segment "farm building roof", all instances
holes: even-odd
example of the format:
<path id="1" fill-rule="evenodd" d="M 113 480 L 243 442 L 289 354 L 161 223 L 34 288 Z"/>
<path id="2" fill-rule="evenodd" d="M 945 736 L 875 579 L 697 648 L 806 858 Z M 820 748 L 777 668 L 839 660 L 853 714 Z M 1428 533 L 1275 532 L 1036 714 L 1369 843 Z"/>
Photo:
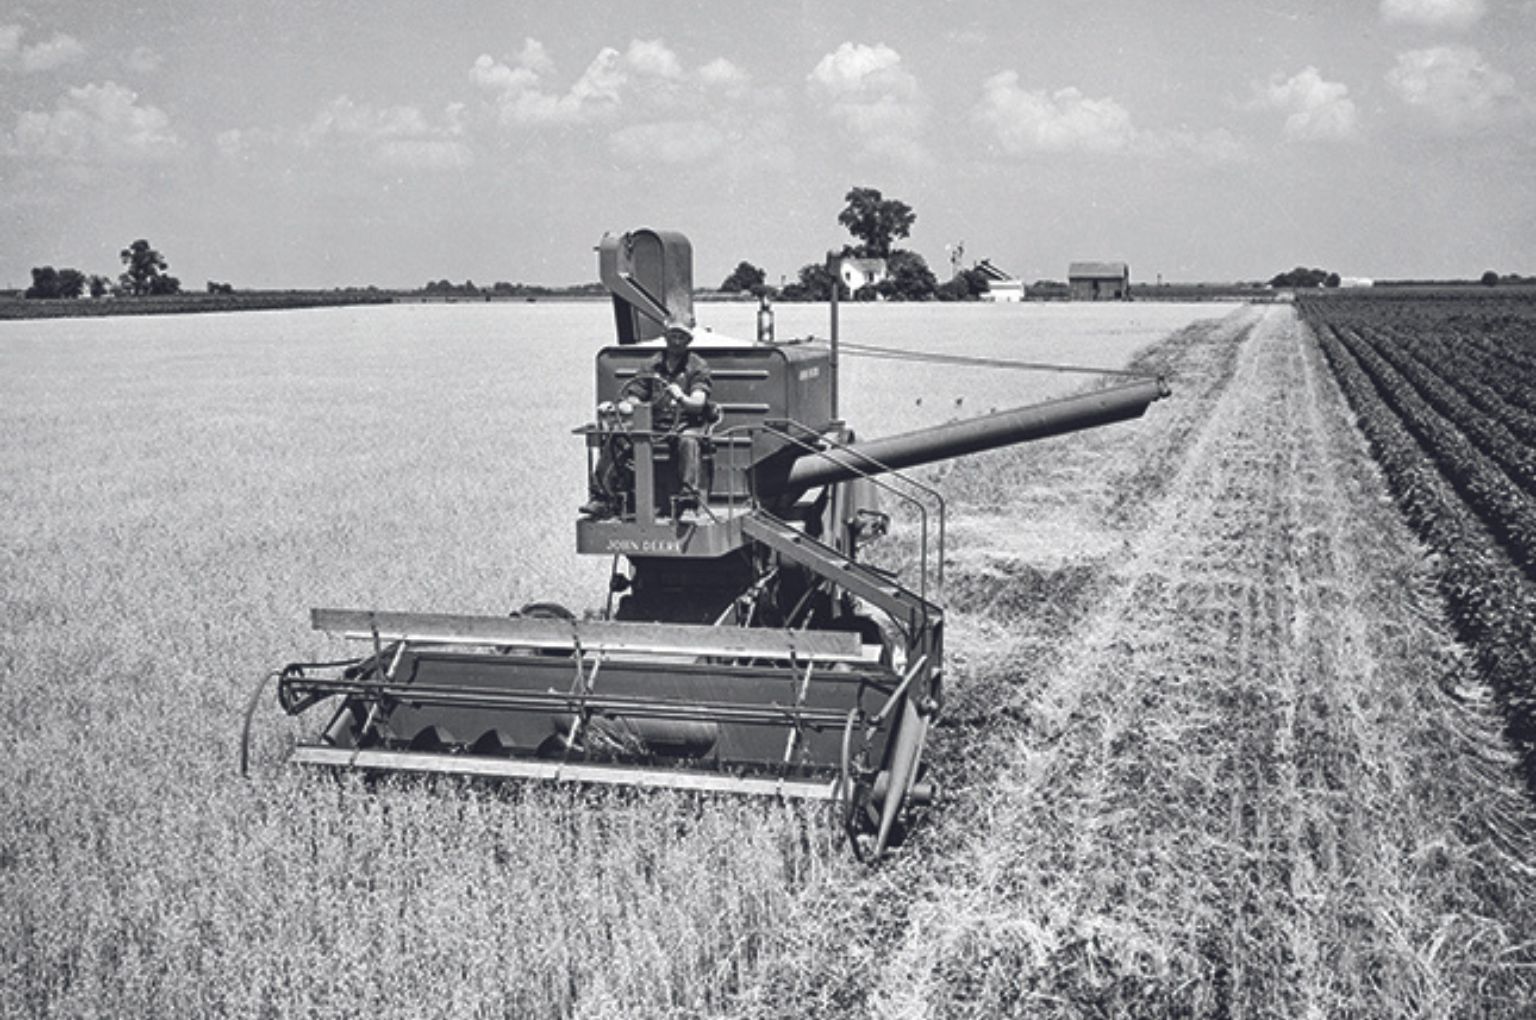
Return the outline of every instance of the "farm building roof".
<path id="1" fill-rule="evenodd" d="M 992 264 L 986 258 L 976 262 L 975 269 L 994 281 L 1007 281 L 1017 279 Z"/>
<path id="2" fill-rule="evenodd" d="M 1127 263 L 1121 262 L 1074 262 L 1069 264 L 1068 279 L 1122 279 L 1128 276 L 1129 271 Z"/>

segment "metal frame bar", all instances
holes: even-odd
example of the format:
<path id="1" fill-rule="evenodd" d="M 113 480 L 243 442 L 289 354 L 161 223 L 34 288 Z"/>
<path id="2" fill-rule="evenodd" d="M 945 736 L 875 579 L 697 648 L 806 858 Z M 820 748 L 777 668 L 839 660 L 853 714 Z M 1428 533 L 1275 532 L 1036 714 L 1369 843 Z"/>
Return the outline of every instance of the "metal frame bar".
<path id="1" fill-rule="evenodd" d="M 306 677 L 284 679 L 280 682 L 329 696 L 355 697 L 374 702 L 390 701 L 418 705 L 434 705 L 539 712 L 601 713 L 630 718 L 793 726 L 817 729 L 840 727 L 845 723 L 845 709 L 796 706 L 775 703 L 690 702 L 576 692 L 473 689 L 455 686 L 412 684 L 386 684 L 372 681 Z"/>
<path id="2" fill-rule="evenodd" d="M 544 618 L 515 618 L 318 608 L 310 610 L 313 629 L 357 640 L 373 640 L 375 633 L 386 642 L 402 641 L 414 644 L 452 644 L 476 647 L 516 647 L 537 650 L 576 650 L 577 644 L 590 653 L 608 655 L 692 656 L 856 663 L 865 662 L 858 634 L 834 631 L 798 631 L 757 628 L 724 628 L 693 624 L 664 624 L 593 620 L 573 621 Z"/>
<path id="3" fill-rule="evenodd" d="M 840 778 L 824 781 L 740 776 L 651 768 L 524 759 L 507 759 L 470 755 L 442 755 L 420 752 L 402 752 L 367 749 L 351 750 L 302 743 L 293 750 L 292 761 L 308 765 L 509 778 L 539 779 L 558 782 L 672 789 L 834 802 L 839 796 Z"/>

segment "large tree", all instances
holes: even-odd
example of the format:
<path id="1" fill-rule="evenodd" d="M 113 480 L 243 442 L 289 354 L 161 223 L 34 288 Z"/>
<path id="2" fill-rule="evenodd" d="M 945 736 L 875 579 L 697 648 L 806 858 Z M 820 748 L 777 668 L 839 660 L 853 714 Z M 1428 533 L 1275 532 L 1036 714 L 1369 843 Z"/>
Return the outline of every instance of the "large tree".
<path id="1" fill-rule="evenodd" d="M 746 261 L 741 261 L 732 273 L 721 283 L 719 290 L 723 292 L 736 293 L 743 291 L 753 291 L 754 293 L 765 284 L 766 274 L 764 270 Z"/>
<path id="2" fill-rule="evenodd" d="M 879 294 L 890 300 L 924 301 L 933 299 L 938 286 L 936 279 L 921 255 L 910 251 L 898 250 L 891 253 L 887 261 L 888 276 L 878 285 Z"/>
<path id="3" fill-rule="evenodd" d="M 66 268 L 58 270 L 51 266 L 43 266 L 31 268 L 33 283 L 24 294 L 27 299 L 38 299 L 79 298 L 84 291 L 86 280 L 84 274 L 74 268 Z"/>
<path id="4" fill-rule="evenodd" d="M 1270 286 L 1278 288 L 1300 288 L 1337 287 L 1341 281 L 1338 275 L 1323 269 L 1298 266 L 1290 271 L 1278 274 L 1269 280 Z"/>
<path id="5" fill-rule="evenodd" d="M 893 241 L 908 237 L 915 218 L 913 210 L 904 203 L 893 199 L 886 199 L 877 188 L 854 187 L 845 197 L 847 204 L 838 217 L 838 222 L 863 244 L 851 247 L 848 253 L 861 257 L 886 258 L 891 254 Z"/>
<path id="6" fill-rule="evenodd" d="M 29 299 L 53 299 L 59 297 L 59 279 L 57 270 L 51 265 L 31 268 L 32 284 L 25 293 L 25 297 Z"/>
<path id="7" fill-rule="evenodd" d="M 976 269 L 962 269 L 949 280 L 939 284 L 933 294 L 939 301 L 968 301 L 977 300 L 990 289 L 990 283 L 986 274 Z"/>
<path id="8" fill-rule="evenodd" d="M 122 289 L 127 293 L 137 296 L 149 294 L 173 294 L 179 292 L 180 284 L 178 279 L 167 274 L 168 265 L 163 255 L 152 247 L 146 239 L 139 239 L 120 252 L 120 258 L 127 268 L 119 278 Z"/>
<path id="9" fill-rule="evenodd" d="M 831 299 L 833 285 L 838 287 L 840 299 L 845 300 L 850 297 L 847 286 L 835 278 L 825 262 L 805 264 L 799 271 L 797 281 L 784 287 L 781 293 L 781 299 L 788 301 L 820 301 Z"/>

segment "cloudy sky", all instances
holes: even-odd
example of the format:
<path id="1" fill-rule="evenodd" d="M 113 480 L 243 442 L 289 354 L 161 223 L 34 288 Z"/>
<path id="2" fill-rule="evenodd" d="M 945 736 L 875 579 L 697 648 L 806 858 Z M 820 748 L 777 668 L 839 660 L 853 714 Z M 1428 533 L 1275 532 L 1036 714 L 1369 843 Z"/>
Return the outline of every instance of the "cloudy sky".
<path id="1" fill-rule="evenodd" d="M 1536 0 L 1169 0 L 802 1 L 582 0 L 203 0 L 14 0 L 0 8 L 0 287 L 25 285 L 34 264 L 116 275 L 119 249 L 144 236 L 169 257 L 172 272 L 197 290 L 209 279 L 247 286 L 419 285 L 433 279 L 569 284 L 596 278 L 594 246 L 603 233 L 643 226 L 683 230 L 694 240 L 697 282 L 713 285 L 744 258 L 779 280 L 847 239 L 835 221 L 849 187 L 876 187 L 918 213 L 910 243 L 942 276 L 950 244 L 1028 279 L 1063 277 L 1070 259 L 1126 259 L 1139 281 L 1260 279 L 1300 263 L 1360 276 L 1476 276 L 1486 268 L 1536 274 Z"/>

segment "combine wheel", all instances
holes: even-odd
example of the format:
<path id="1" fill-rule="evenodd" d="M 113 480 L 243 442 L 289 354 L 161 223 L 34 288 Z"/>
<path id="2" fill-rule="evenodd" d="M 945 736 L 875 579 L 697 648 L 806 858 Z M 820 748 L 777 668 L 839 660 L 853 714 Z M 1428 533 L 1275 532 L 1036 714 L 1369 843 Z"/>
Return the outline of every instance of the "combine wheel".
<path id="1" fill-rule="evenodd" d="M 869 859 L 864 845 L 874 833 L 873 821 L 877 822 L 878 814 L 871 815 L 871 784 L 865 779 L 865 771 L 856 759 L 862 757 L 862 751 L 856 755 L 854 749 L 855 729 L 862 715 L 858 707 L 850 708 L 844 728 L 841 748 L 840 773 L 837 796 L 833 802 L 838 824 L 843 831 L 856 858 L 864 863 Z"/>

